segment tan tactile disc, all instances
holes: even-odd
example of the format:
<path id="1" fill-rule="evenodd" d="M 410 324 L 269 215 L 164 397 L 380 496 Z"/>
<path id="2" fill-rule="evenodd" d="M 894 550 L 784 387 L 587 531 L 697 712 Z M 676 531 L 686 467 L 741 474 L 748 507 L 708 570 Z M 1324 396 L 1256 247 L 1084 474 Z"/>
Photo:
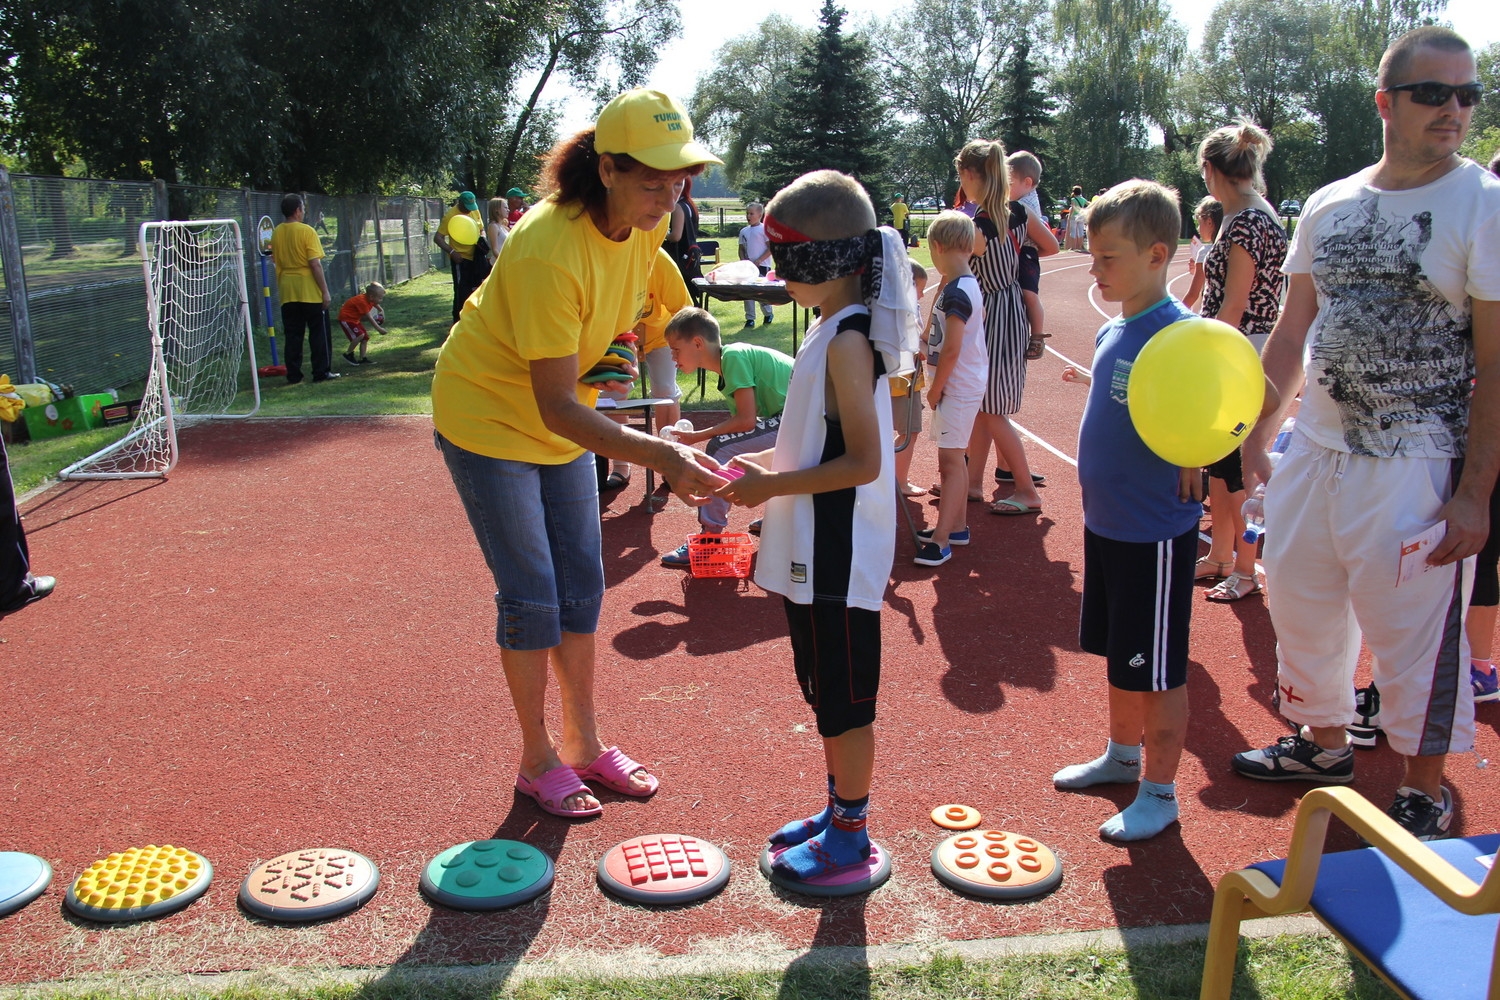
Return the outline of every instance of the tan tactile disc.
<path id="1" fill-rule="evenodd" d="M 275 921 L 298 922 L 318 920 L 342 915 L 363 905 L 377 890 L 379 877 L 376 867 L 365 857 L 353 851 L 329 848 L 316 848 L 286 853 L 261 864 L 250 873 L 240 887 L 238 898 L 245 910 L 256 916 Z"/>
<path id="2" fill-rule="evenodd" d="M 111 854 L 89 866 L 68 889 L 64 902 L 70 911 L 87 919 L 116 922 L 156 917 L 183 908 L 205 892 L 211 882 L 213 870 L 207 859 L 191 851 L 169 845 L 150 845 Z"/>

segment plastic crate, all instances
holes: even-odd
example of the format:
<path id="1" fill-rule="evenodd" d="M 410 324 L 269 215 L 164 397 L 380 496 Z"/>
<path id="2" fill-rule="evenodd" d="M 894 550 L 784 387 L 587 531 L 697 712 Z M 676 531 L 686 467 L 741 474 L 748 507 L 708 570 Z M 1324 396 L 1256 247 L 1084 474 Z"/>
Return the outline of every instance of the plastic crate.
<path id="1" fill-rule="evenodd" d="M 755 544 L 751 536 L 741 532 L 728 532 L 720 534 L 698 534 L 687 538 L 691 575 L 698 578 L 745 578 L 749 576 Z"/>

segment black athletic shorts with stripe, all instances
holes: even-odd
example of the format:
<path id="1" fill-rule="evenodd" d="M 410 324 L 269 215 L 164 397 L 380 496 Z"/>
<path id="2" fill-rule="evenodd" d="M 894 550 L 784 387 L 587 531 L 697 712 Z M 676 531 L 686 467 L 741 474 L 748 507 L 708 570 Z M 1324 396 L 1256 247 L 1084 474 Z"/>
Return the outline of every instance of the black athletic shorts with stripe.
<path id="1" fill-rule="evenodd" d="M 1079 642 L 1084 651 L 1106 657 L 1109 685 L 1126 691 L 1147 692 L 1168 690 L 1185 685 L 1194 575 L 1198 550 L 1197 526 L 1176 538 L 1156 543 L 1123 542 L 1105 538 L 1085 528 L 1083 591 Z"/>

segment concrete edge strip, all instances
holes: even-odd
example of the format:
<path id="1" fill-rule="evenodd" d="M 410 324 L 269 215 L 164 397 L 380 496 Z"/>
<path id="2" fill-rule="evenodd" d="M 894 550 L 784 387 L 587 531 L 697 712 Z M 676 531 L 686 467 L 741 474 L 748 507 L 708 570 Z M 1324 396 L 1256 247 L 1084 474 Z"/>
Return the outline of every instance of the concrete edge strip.
<path id="1" fill-rule="evenodd" d="M 938 956 L 955 956 L 968 961 L 995 962 L 1014 957 L 1114 951 L 1206 940 L 1207 923 L 1124 929 L 1108 929 L 978 940 L 832 947 L 791 951 L 764 946 L 747 948 L 739 937 L 700 942 L 686 955 L 663 956 L 643 947 L 608 953 L 585 949 L 570 950 L 549 958 L 498 963 L 482 966 L 397 966 L 354 968 L 278 968 L 210 974 L 111 973 L 84 976 L 60 982 L 0 987 L 0 1000 L 108 992 L 123 996 L 206 995 L 249 988 L 310 990 L 320 985 L 362 985 L 381 981 L 413 985 L 449 983 L 470 987 L 501 987 L 525 981 L 560 977 L 647 980 L 666 977 L 779 972 L 793 965 L 895 967 L 923 964 Z M 1308 913 L 1243 921 L 1240 935 L 1251 940 L 1283 936 L 1331 936 L 1328 930 Z"/>

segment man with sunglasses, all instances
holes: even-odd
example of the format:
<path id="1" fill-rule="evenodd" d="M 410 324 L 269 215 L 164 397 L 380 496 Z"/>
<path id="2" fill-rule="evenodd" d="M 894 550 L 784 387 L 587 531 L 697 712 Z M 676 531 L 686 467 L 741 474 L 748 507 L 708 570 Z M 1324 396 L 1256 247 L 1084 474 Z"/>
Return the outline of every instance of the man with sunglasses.
<path id="1" fill-rule="evenodd" d="M 1242 447 L 1247 488 L 1266 481 L 1266 586 L 1278 642 L 1279 710 L 1299 731 L 1269 746 L 1235 755 L 1231 766 L 1243 776 L 1270 781 L 1351 782 L 1354 762 L 1345 727 L 1354 718 L 1354 671 L 1363 638 L 1373 654 L 1373 679 L 1381 694 L 1380 726 L 1406 766 L 1389 815 L 1421 840 L 1449 836 L 1454 812 L 1451 794 L 1442 784 L 1445 755 L 1473 748 L 1474 720 L 1463 619 L 1473 576 L 1473 558 L 1488 535 L 1488 497 L 1500 470 L 1500 181 L 1458 153 L 1480 93 L 1472 51 L 1462 38 L 1447 28 L 1423 27 L 1396 39 L 1381 60 L 1375 103 L 1383 124 L 1383 155 L 1377 163 L 1309 198 L 1284 267 L 1290 279 L 1286 302 L 1262 358 L 1286 406 L 1302 391 L 1294 439 L 1272 474 L 1267 448 L 1284 414 L 1261 420 Z"/>

